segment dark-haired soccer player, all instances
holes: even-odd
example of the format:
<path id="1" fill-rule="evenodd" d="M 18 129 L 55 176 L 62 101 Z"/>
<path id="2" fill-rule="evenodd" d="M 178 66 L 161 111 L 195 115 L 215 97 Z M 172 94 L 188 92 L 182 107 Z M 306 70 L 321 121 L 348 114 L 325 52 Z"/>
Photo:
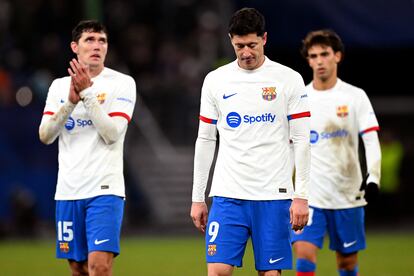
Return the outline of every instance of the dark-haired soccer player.
<path id="1" fill-rule="evenodd" d="M 126 131 L 135 105 L 136 89 L 135 82 L 131 77 L 105 67 L 104 63 L 108 47 L 107 31 L 101 23 L 94 21 L 82 21 L 73 29 L 71 48 L 78 58 L 70 61 L 69 76 L 54 80 L 50 87 L 39 131 L 40 139 L 44 144 L 50 144 L 59 136 L 59 173 L 55 197 L 56 205 L 57 257 L 68 259 L 72 275 L 112 275 L 112 264 L 114 256 L 119 254 L 120 233 L 124 207 L 123 146 Z"/>
<path id="2" fill-rule="evenodd" d="M 191 216 L 196 227 L 206 233 L 206 251 L 208 267 L 208 275 L 231 275 L 235 266 L 241 266 L 247 240 L 251 237 L 253 244 L 256 268 L 260 275 L 272 276 L 280 274 L 282 269 L 291 269 L 292 261 L 290 229 L 298 230 L 303 228 L 308 219 L 307 187 L 309 180 L 310 155 L 309 136 L 309 112 L 303 79 L 298 73 L 287 67 L 272 61 L 263 54 L 267 38 L 264 18 L 256 9 L 245 8 L 238 11 L 232 16 L 229 26 L 229 35 L 237 60 L 208 73 L 202 86 L 199 130 L 195 148 L 194 175 Z M 208 219 L 204 195 L 216 145 L 217 131 L 220 136 L 219 150 L 210 195 L 214 198 Z M 296 170 L 296 190 L 293 189 L 289 151 L 289 137 L 292 137 L 295 152 Z"/>
<path id="3" fill-rule="evenodd" d="M 310 108 L 312 114 L 310 139 L 311 143 L 311 166 L 309 194 L 309 202 L 310 208 L 308 224 L 301 233 L 293 233 L 294 248 L 297 256 L 296 268 L 298 276 L 315 276 L 317 250 L 322 247 L 325 232 L 329 232 L 330 242 L 330 249 L 336 251 L 337 264 L 339 275 L 344 276 L 353 276 L 358 274 L 358 266 L 357 257 L 358 251 L 365 248 L 364 211 L 363 207 L 378 191 L 380 178 L 381 154 L 377 132 L 379 128 L 377 120 L 370 102 L 365 92 L 361 89 L 344 82 L 337 77 L 338 64 L 342 61 L 344 53 L 344 47 L 340 38 L 336 33 L 330 30 L 317 30 L 309 33 L 303 41 L 302 53 L 308 62 L 313 71 L 313 81 L 306 87 Z M 358 151 L 359 136 L 361 136 L 364 144 L 367 163 L 368 177 L 363 179 L 361 172 Z"/>

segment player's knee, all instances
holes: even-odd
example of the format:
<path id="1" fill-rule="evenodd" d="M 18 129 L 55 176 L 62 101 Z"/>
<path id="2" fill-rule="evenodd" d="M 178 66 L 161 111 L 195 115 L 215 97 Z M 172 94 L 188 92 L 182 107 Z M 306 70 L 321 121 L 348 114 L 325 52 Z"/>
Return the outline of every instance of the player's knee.
<path id="1" fill-rule="evenodd" d="M 88 272 L 87 262 L 80 262 L 70 261 L 69 259 L 69 264 L 71 271 L 71 275 L 74 276 L 85 276 L 89 275 Z"/>
<path id="2" fill-rule="evenodd" d="M 357 265 L 357 253 L 353 253 L 349 254 L 338 254 L 337 261 L 337 263 L 338 269 L 343 270 L 350 271 L 354 270 Z"/>
<path id="3" fill-rule="evenodd" d="M 314 263 L 316 263 L 317 259 L 317 252 L 318 248 L 314 245 L 308 242 L 299 241 L 294 243 L 294 248 L 296 256 L 299 259 L 304 259 Z"/>
<path id="4" fill-rule="evenodd" d="M 81 266 L 79 267 L 71 267 L 71 273 L 72 271 L 71 275 L 74 276 L 85 276 L 89 275 L 87 268 L 85 268 Z"/>
<path id="5" fill-rule="evenodd" d="M 111 266 L 109 263 L 103 262 L 91 262 L 89 265 L 89 269 L 90 275 L 111 275 Z"/>
<path id="6" fill-rule="evenodd" d="M 279 276 L 281 275 L 281 271 L 279 270 L 273 270 L 269 271 L 259 271 L 258 275 L 261 276 Z"/>
<path id="7" fill-rule="evenodd" d="M 225 264 L 219 263 L 209 263 L 208 266 L 208 276 L 231 276 L 233 271 L 233 266 Z"/>

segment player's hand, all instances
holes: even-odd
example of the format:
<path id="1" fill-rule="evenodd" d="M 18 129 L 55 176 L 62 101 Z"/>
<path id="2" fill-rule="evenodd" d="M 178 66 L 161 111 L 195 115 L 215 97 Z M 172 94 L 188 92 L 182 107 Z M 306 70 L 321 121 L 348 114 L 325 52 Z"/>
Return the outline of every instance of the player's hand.
<path id="1" fill-rule="evenodd" d="M 208 211 L 206 203 L 202 202 L 193 202 L 191 208 L 191 210 L 190 215 L 196 228 L 200 230 L 200 231 L 204 233 L 206 228 L 208 215 Z"/>
<path id="2" fill-rule="evenodd" d="M 292 226 L 292 229 L 297 232 L 302 230 L 306 225 L 308 221 L 309 216 L 309 212 L 308 201 L 305 199 L 298 198 L 294 198 L 291 205 L 290 210 L 290 222 Z"/>
<path id="3" fill-rule="evenodd" d="M 81 100 L 79 95 L 80 94 L 76 93 L 73 83 L 72 79 L 71 78 L 70 85 L 70 89 L 68 99 L 71 103 L 76 104 Z"/>
<path id="4" fill-rule="evenodd" d="M 68 68 L 68 72 L 72 78 L 72 80 L 75 90 L 78 94 L 85 89 L 91 86 L 92 86 L 93 83 L 90 77 L 89 72 L 89 67 L 80 63 L 75 59 L 73 59 L 69 62 L 70 64 L 70 68 Z"/>
<path id="5" fill-rule="evenodd" d="M 365 178 L 363 180 L 361 184 L 360 191 L 365 191 L 365 195 L 364 196 L 365 200 L 369 203 L 374 203 L 377 199 L 379 195 L 379 187 L 377 183 L 371 182 L 367 183 L 367 182 L 369 175 L 368 173 Z"/>

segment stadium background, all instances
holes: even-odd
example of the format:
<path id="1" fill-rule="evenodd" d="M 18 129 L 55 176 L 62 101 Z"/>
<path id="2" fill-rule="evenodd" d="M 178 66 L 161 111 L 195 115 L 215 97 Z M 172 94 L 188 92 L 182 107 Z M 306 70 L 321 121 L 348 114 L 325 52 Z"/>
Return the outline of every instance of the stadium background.
<path id="1" fill-rule="evenodd" d="M 54 194 L 57 173 L 57 143 L 47 147 L 39 143 L 37 131 L 49 85 L 53 79 L 65 75 L 69 59 L 73 56 L 69 48 L 71 29 L 80 19 L 97 18 L 107 25 L 109 33 L 109 52 L 106 65 L 133 76 L 137 83 L 139 98 L 125 144 L 125 166 L 127 198 L 124 232 L 125 236 L 197 236 L 189 217 L 191 194 L 193 148 L 197 132 L 200 89 L 205 73 L 235 58 L 227 36 L 226 29 L 229 17 L 236 9 L 246 6 L 255 7 L 265 14 L 269 40 L 265 50 L 267 56 L 300 72 L 307 83 L 311 78 L 311 71 L 299 53 L 301 40 L 308 31 L 319 28 L 332 28 L 342 37 L 346 47 L 345 59 L 339 70 L 339 78 L 365 89 L 372 102 L 381 126 L 380 137 L 383 149 L 383 191 L 379 202 L 367 209 L 367 228 L 373 232 L 408 233 L 413 240 L 414 208 L 411 199 L 414 189 L 412 171 L 414 167 L 414 131 L 411 125 L 414 118 L 414 99 L 411 82 L 414 58 L 414 2 L 410 0 L 387 1 L 383 0 L 336 0 L 245 1 L 201 0 L 142 0 L 138 1 L 116 0 L 0 0 L 0 246 L 6 246 L 1 240 L 20 238 L 33 238 L 46 239 L 53 236 Z"/>

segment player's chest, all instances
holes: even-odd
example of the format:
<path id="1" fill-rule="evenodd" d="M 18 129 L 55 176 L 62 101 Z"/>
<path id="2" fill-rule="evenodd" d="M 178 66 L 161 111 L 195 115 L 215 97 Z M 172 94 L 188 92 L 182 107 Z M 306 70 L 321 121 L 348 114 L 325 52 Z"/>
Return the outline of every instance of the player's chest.
<path id="1" fill-rule="evenodd" d="M 312 96 L 309 98 L 309 102 L 311 113 L 311 126 L 313 129 L 336 128 L 351 128 L 355 123 L 355 109 L 356 107 L 352 99 L 345 97 L 333 97 L 335 96 L 319 97 Z M 323 93 L 322 91 L 317 93 Z"/>
<path id="2" fill-rule="evenodd" d="M 275 82 L 267 82 L 255 83 L 244 82 L 240 83 L 230 83 L 216 90 L 215 97 L 216 103 L 220 112 L 223 113 L 235 112 L 250 113 L 270 112 L 275 113 L 285 112 L 286 108 L 286 94 L 283 86 Z"/>

